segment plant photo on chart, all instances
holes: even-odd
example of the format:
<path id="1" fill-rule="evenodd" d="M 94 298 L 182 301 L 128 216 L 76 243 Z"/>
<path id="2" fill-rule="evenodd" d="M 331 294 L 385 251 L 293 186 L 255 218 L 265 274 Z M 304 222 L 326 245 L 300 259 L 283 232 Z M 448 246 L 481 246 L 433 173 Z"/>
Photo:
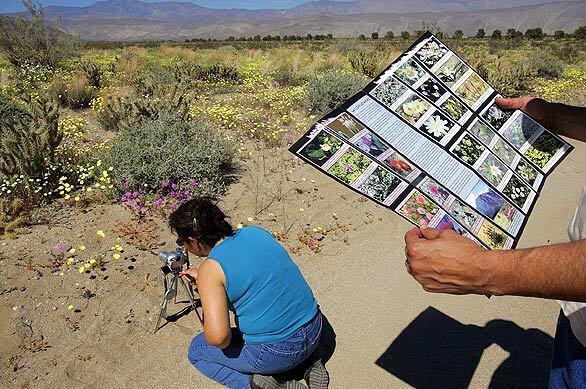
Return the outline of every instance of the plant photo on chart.
<path id="1" fill-rule="evenodd" d="M 418 191 L 414 191 L 405 204 L 396 211 L 419 226 L 423 222 L 428 224 L 439 210 L 438 206 L 425 196 Z"/>
<path id="2" fill-rule="evenodd" d="M 511 165 L 515 159 L 519 154 L 509 145 L 501 139 L 497 139 L 499 140 L 493 145 L 492 151 L 499 157 L 507 164 Z"/>
<path id="3" fill-rule="evenodd" d="M 392 104 L 408 90 L 408 88 L 396 79 L 391 76 L 375 88 L 371 93 L 375 98 L 388 107 L 391 107 Z"/>
<path id="4" fill-rule="evenodd" d="M 450 194 L 444 187 L 439 184 L 434 180 L 430 178 L 426 178 L 418 186 L 419 189 L 427 195 L 433 200 L 437 203 L 441 205 L 447 200 Z"/>
<path id="5" fill-rule="evenodd" d="M 340 115 L 334 120 L 327 124 L 328 129 L 329 128 L 343 137 L 349 139 L 351 138 L 359 132 L 365 129 L 365 127 L 350 115 L 345 112 Z"/>
<path id="6" fill-rule="evenodd" d="M 412 124 L 415 124 L 427 110 L 431 107 L 430 104 L 414 94 L 411 94 L 400 106 L 397 110 L 397 113 Z"/>
<path id="7" fill-rule="evenodd" d="M 415 53 L 415 57 L 421 61 L 425 65 L 429 68 L 433 67 L 433 65 L 447 53 L 448 49 L 441 43 L 434 38 L 432 38 L 427 42 Z"/>
<path id="8" fill-rule="evenodd" d="M 470 69 L 455 55 L 453 54 L 440 68 L 435 71 L 435 75 L 449 87 L 450 87 Z"/>
<path id="9" fill-rule="evenodd" d="M 481 121 L 477 119 L 469 128 L 469 132 L 476 136 L 481 142 L 488 146 L 496 134 L 493 130 L 489 128 L 489 126 L 485 124 Z"/>
<path id="10" fill-rule="evenodd" d="M 492 249 L 502 249 L 508 238 L 506 234 L 486 220 L 482 224 L 477 236 L 478 238 Z"/>
<path id="11" fill-rule="evenodd" d="M 519 115 L 511 122 L 510 122 L 509 126 L 501 131 L 503 137 L 511 143 L 515 147 L 519 149 L 535 135 L 540 128 L 538 124 L 524 115 Z"/>
<path id="12" fill-rule="evenodd" d="M 513 175 L 503 190 L 503 193 L 509 197 L 516 205 L 522 208 L 526 202 L 528 197 L 532 192 L 530 188 L 519 179 Z"/>
<path id="13" fill-rule="evenodd" d="M 350 149 L 341 156 L 329 170 L 330 173 L 344 182 L 348 184 L 354 183 L 358 177 L 362 175 L 371 163 L 371 160 L 358 151 Z"/>
<path id="14" fill-rule="evenodd" d="M 466 114 L 467 110 L 455 97 L 451 96 L 439 106 L 454 120 L 458 121 Z"/>
<path id="15" fill-rule="evenodd" d="M 444 114 L 437 110 L 421 125 L 420 129 L 435 139 L 439 141 L 445 136 L 454 125 L 454 123 Z"/>
<path id="16" fill-rule="evenodd" d="M 440 97 L 444 95 L 447 91 L 444 87 L 431 77 L 421 84 L 417 89 L 420 93 L 422 95 L 427 98 L 431 101 L 435 103 Z"/>
<path id="17" fill-rule="evenodd" d="M 503 179 L 505 174 L 508 170 L 507 166 L 492 154 L 489 154 L 478 168 L 479 173 L 488 181 L 496 187 Z"/>
<path id="18" fill-rule="evenodd" d="M 532 185 L 536 182 L 535 181 L 539 174 L 535 168 L 534 168 L 528 163 L 524 160 L 521 160 L 515 169 L 515 171 L 519 176 L 525 180 L 531 185 Z"/>
<path id="19" fill-rule="evenodd" d="M 453 230 L 457 232 L 458 234 L 463 235 L 467 233 L 467 231 L 449 215 L 447 214 L 442 217 L 442 218 L 438 224 L 439 225 L 435 226 L 436 229 L 445 230 Z"/>
<path id="20" fill-rule="evenodd" d="M 356 145 L 356 146 L 365 152 L 375 157 L 377 157 L 386 151 L 388 148 L 382 140 L 375 134 L 369 131 L 353 143 Z"/>
<path id="21" fill-rule="evenodd" d="M 467 133 L 453 149 L 452 152 L 463 161 L 471 165 L 475 163 L 486 149 L 482 144 L 468 134 Z"/>
<path id="22" fill-rule="evenodd" d="M 482 115 L 482 116 L 494 129 L 498 131 L 507 120 L 511 117 L 512 113 L 511 111 L 504 111 L 499 108 L 494 102 Z"/>
<path id="23" fill-rule="evenodd" d="M 413 85 L 418 79 L 426 73 L 424 69 L 412 59 L 410 59 L 407 61 L 396 70 L 395 75 L 403 81 L 409 85 Z"/>
<path id="24" fill-rule="evenodd" d="M 472 107 L 489 89 L 488 85 L 475 73 L 471 73 L 469 77 L 456 89 L 455 93 L 467 104 Z"/>
<path id="25" fill-rule="evenodd" d="M 397 187 L 401 183 L 400 179 L 381 166 L 378 166 L 366 179 L 358 188 L 362 193 L 378 201 L 383 202 Z"/>
<path id="26" fill-rule="evenodd" d="M 471 229 L 477 221 L 481 216 L 474 210 L 467 205 L 463 203 L 459 200 L 455 199 L 449 207 L 448 212 L 454 216 L 457 220 L 466 226 Z"/>
<path id="27" fill-rule="evenodd" d="M 473 204 L 475 209 L 487 217 L 491 219 L 495 218 L 497 214 L 501 209 L 504 203 L 504 199 L 490 188 L 487 184 L 482 181 L 479 181 L 472 190 L 466 199 L 467 203 Z"/>
<path id="28" fill-rule="evenodd" d="M 532 144 L 525 152 L 524 155 L 532 162 L 542 169 L 543 169 L 559 149 L 563 147 L 563 142 L 545 130 Z"/>
<path id="29" fill-rule="evenodd" d="M 322 131 L 298 153 L 307 158 L 312 162 L 319 166 L 323 165 L 329 158 L 339 150 L 343 143 L 334 136 Z"/>
<path id="30" fill-rule="evenodd" d="M 393 152 L 392 154 L 384 159 L 383 162 L 386 165 L 394 172 L 403 178 L 407 178 L 410 174 L 414 172 L 414 168 L 411 165 L 402 155 L 397 152 Z"/>
<path id="31" fill-rule="evenodd" d="M 517 213 L 517 211 L 511 203 L 504 201 L 502 207 L 494 218 L 495 223 L 503 229 L 508 230 L 511 225 L 514 218 Z"/>

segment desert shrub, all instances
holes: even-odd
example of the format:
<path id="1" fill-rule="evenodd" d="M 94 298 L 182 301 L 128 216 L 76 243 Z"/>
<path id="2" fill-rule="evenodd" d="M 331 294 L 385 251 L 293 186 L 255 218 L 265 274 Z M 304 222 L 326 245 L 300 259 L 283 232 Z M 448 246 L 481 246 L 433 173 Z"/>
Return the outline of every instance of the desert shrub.
<path id="1" fill-rule="evenodd" d="M 112 145 L 106 159 L 110 165 L 114 167 L 114 177 L 118 177 L 117 189 L 120 194 L 136 187 L 144 191 L 156 192 L 163 182 L 180 182 L 196 178 L 199 182 L 198 186 L 202 193 L 219 195 L 233 179 L 235 170 L 234 152 L 219 136 L 216 132 L 202 122 L 186 121 L 175 115 L 167 113 L 154 120 L 144 122 L 139 125 L 121 132 Z"/>
<path id="2" fill-rule="evenodd" d="M 62 105 L 74 109 L 88 108 L 93 100 L 98 94 L 98 88 L 93 85 L 87 77 L 85 72 L 77 72 L 65 79 L 60 76 L 56 76 L 52 82 L 50 88 L 53 98 L 59 100 Z"/>
<path id="3" fill-rule="evenodd" d="M 515 96 L 520 95 L 526 92 L 530 89 L 530 80 L 533 75 L 532 72 L 521 64 L 501 61 L 496 61 L 488 71 L 488 81 L 499 92 L 506 96 Z"/>
<path id="4" fill-rule="evenodd" d="M 548 78 L 559 78 L 564 71 L 564 67 L 562 63 L 559 59 L 548 53 L 540 52 L 531 55 L 526 59 L 525 64 L 526 67 L 534 71 L 538 76 Z"/>
<path id="5" fill-rule="evenodd" d="M 191 100 L 187 93 L 175 87 L 171 87 L 167 94 L 160 96 L 159 95 L 145 96 L 138 98 L 120 97 L 116 96 L 106 98 L 105 102 L 98 110 L 96 116 L 99 124 L 104 130 L 117 132 L 129 128 L 136 126 L 145 121 L 150 120 L 157 120 L 161 115 L 172 113 L 183 120 L 188 120 L 189 114 L 189 107 Z"/>
<path id="6" fill-rule="evenodd" d="M 172 70 L 166 67 L 154 66 L 149 66 L 144 70 L 135 74 L 130 77 L 130 83 L 136 90 L 140 94 L 144 96 L 152 96 L 156 94 L 163 94 L 170 87 L 177 82 L 176 78 Z"/>
<path id="7" fill-rule="evenodd" d="M 105 75 L 105 70 L 98 64 L 94 61 L 87 59 L 81 61 L 80 66 L 85 74 L 87 80 L 90 87 L 99 88 L 103 87 Z M 113 70 L 113 66 L 109 65 L 110 69 L 111 72 Z"/>
<path id="8" fill-rule="evenodd" d="M 335 73 L 330 73 L 320 77 L 312 77 L 309 81 L 307 91 L 307 104 L 311 113 L 318 114 L 325 114 L 338 106 L 363 87 L 369 81 L 363 76 L 359 75 Z"/>
<path id="9" fill-rule="evenodd" d="M 225 82 L 237 84 L 242 82 L 242 78 L 236 67 L 228 65 L 220 64 L 214 64 L 210 66 L 195 66 L 192 73 L 195 79 L 212 83 Z"/>
<path id="10" fill-rule="evenodd" d="M 0 111 L 0 178 L 4 179 L 15 176 L 22 176 L 32 178 L 41 176 L 45 171 L 55 160 L 55 151 L 63 139 L 63 134 L 58 131 L 59 105 L 56 101 L 40 97 L 34 100 L 25 95 L 22 104 L 25 108 L 15 108 L 15 103 L 4 103 L 3 107 L 14 114 L 7 115 Z"/>
<path id="11" fill-rule="evenodd" d="M 23 213 L 22 207 L 24 203 L 20 198 L 0 198 L 0 235 L 9 236 L 18 231 L 26 222 L 26 217 Z"/>
<path id="12" fill-rule="evenodd" d="M 377 50 L 361 50 L 357 51 L 352 51 L 347 54 L 348 61 L 349 61 L 352 68 L 357 72 L 365 75 L 371 78 L 377 75 L 381 69 L 380 68 L 381 59 L 382 59 L 381 51 Z"/>
<path id="13" fill-rule="evenodd" d="M 45 22 L 42 8 L 29 0 L 22 1 L 30 13 L 29 17 L 20 14 L 14 18 L 4 15 L 0 15 L 0 46 L 6 54 L 8 60 L 17 67 L 23 67 L 29 65 L 53 67 L 61 60 L 77 54 L 82 46 L 80 40 L 61 31 L 58 23 L 50 25 Z"/>
<path id="14" fill-rule="evenodd" d="M 279 86 L 298 86 L 304 83 L 306 80 L 299 72 L 295 71 L 291 65 L 287 64 L 283 64 L 275 69 L 272 73 L 272 77 Z"/>

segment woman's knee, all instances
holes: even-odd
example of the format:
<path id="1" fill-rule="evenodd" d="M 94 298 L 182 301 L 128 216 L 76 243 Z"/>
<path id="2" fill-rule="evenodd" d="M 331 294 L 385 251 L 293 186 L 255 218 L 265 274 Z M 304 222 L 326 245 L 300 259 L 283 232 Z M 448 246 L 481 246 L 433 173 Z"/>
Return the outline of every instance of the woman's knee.
<path id="1" fill-rule="evenodd" d="M 205 339 L 204 333 L 203 332 L 192 339 L 188 352 L 188 358 L 190 362 L 194 365 L 201 360 L 204 354 L 203 350 L 208 345 Z"/>

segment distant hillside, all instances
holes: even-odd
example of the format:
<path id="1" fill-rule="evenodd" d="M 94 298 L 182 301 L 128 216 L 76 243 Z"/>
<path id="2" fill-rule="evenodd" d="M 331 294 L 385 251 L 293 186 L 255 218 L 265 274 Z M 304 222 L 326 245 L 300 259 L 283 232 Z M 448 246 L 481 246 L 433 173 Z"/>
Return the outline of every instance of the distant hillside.
<path id="1" fill-rule="evenodd" d="M 229 10 L 239 17 L 235 18 L 205 16 L 206 8 L 194 6 L 203 14 L 198 16 L 192 15 L 196 20 L 182 20 L 178 17 L 170 21 L 161 20 L 161 14 L 150 12 L 147 17 L 124 16 L 126 11 L 120 10 L 119 18 L 101 17 L 79 17 L 75 19 L 63 16 L 62 24 L 65 29 L 78 33 L 87 40 L 123 40 L 127 41 L 172 39 L 183 40 L 187 38 L 210 37 L 219 38 L 260 35 L 287 35 L 324 34 L 331 33 L 335 36 L 354 36 L 376 32 L 383 34 L 389 30 L 398 33 L 403 30 L 411 31 L 422 28 L 422 22 L 435 23 L 449 33 L 461 28 L 466 34 L 473 34 L 480 28 L 484 28 L 489 32 L 497 28 L 504 31 L 511 27 L 522 31 L 534 27 L 541 27 L 545 32 L 552 33 L 559 28 L 569 32 L 586 23 L 586 8 L 583 1 L 566 1 L 504 9 L 456 12 L 376 13 L 350 14 L 343 15 L 328 13 L 314 14 L 309 16 L 293 18 L 285 18 L 280 11 L 266 11 L 277 12 L 278 16 L 267 19 L 260 17 L 261 10 L 255 19 L 247 14 L 248 10 Z M 117 4 L 137 2 L 131 0 L 114 0 Z M 169 16 L 175 8 L 160 10 Z M 446 4 L 456 3 L 446 0 L 434 0 Z M 331 3 L 326 0 L 318 3 Z M 172 3 L 177 6 L 185 3 Z M 135 15 L 136 10 L 129 14 Z"/>

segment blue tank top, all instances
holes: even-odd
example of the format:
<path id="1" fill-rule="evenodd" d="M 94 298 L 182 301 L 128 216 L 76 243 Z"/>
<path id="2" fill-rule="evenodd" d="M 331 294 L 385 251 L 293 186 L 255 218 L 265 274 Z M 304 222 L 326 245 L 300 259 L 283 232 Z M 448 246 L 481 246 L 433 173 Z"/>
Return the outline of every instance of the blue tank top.
<path id="1" fill-rule="evenodd" d="M 211 250 L 208 257 L 219 263 L 224 273 L 228 300 L 234 311 L 239 328 L 242 332 L 245 341 L 252 344 L 269 343 L 276 343 L 287 339 L 304 324 L 310 321 L 317 312 L 317 303 L 309 286 L 300 271 L 287 252 L 270 233 L 258 227 L 248 226 L 237 231 Z"/>

